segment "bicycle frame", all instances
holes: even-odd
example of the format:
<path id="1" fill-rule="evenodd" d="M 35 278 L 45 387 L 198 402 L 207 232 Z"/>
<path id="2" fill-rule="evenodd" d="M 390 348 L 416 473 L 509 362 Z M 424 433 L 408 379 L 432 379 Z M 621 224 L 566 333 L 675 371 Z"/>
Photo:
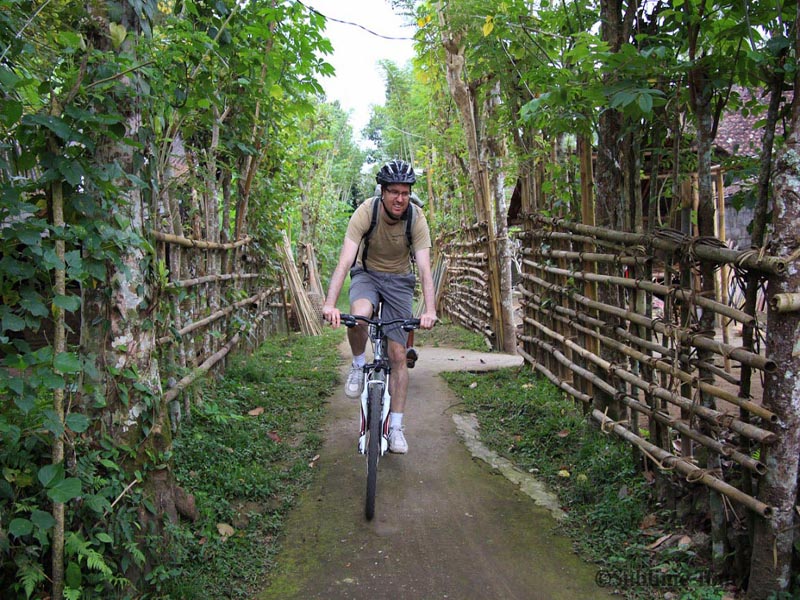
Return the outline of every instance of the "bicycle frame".
<path id="1" fill-rule="evenodd" d="M 370 520 L 374 517 L 377 480 L 377 469 L 379 457 L 383 456 L 388 450 L 389 416 L 391 404 L 389 389 L 391 366 L 388 356 L 387 339 L 383 328 L 397 323 L 407 332 L 419 327 L 419 319 L 397 319 L 383 322 L 380 303 L 376 320 L 356 315 L 341 314 L 341 322 L 349 327 L 356 326 L 359 320 L 369 325 L 369 335 L 373 345 L 373 361 L 364 365 L 364 386 L 360 401 L 360 427 L 358 451 L 367 457 L 367 487 L 365 507 L 366 518 Z"/>
<path id="2" fill-rule="evenodd" d="M 382 391 L 381 410 L 381 445 L 380 456 L 384 455 L 388 449 L 388 443 L 389 415 L 391 403 L 389 388 L 391 373 L 391 367 L 388 357 L 387 339 L 380 321 L 380 307 L 379 307 L 377 323 L 369 323 L 369 335 L 373 348 L 373 361 L 364 366 L 364 385 L 360 400 L 361 406 L 360 433 L 359 432 L 358 451 L 362 454 L 367 454 L 367 441 L 369 392 L 371 388 L 377 388 Z"/>

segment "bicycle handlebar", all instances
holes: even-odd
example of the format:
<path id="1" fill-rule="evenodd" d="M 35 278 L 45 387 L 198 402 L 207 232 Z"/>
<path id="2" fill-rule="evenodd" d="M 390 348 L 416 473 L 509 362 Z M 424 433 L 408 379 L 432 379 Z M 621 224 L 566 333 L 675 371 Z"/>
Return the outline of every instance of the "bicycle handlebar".
<path id="1" fill-rule="evenodd" d="M 420 327 L 420 319 L 413 318 L 409 319 L 396 319 L 390 320 L 372 319 L 358 315 L 354 315 L 341 313 L 340 318 L 342 324 L 348 327 L 356 326 L 359 320 L 367 324 L 379 326 L 383 327 L 396 324 L 401 324 L 401 328 L 405 331 L 409 332 Z"/>

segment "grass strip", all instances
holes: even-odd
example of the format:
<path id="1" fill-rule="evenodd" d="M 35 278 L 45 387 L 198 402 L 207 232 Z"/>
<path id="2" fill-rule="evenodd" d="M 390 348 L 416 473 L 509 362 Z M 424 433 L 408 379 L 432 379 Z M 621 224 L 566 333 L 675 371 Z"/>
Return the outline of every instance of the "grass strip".
<path id="1" fill-rule="evenodd" d="M 185 490 L 194 495 L 199 514 L 197 521 L 173 527 L 170 550 L 175 562 L 159 570 L 163 581 L 153 581 L 160 597 L 176 599 L 188 598 L 249 598 L 262 587 L 277 549 L 276 541 L 282 529 L 284 517 L 313 475 L 314 458 L 322 442 L 319 430 L 326 400 L 337 382 L 339 358 L 329 329 L 321 337 L 274 336 L 250 356 L 232 356 L 223 377 L 203 382 L 202 404 L 193 408 L 191 424 L 184 423 L 174 443 L 176 480 Z"/>

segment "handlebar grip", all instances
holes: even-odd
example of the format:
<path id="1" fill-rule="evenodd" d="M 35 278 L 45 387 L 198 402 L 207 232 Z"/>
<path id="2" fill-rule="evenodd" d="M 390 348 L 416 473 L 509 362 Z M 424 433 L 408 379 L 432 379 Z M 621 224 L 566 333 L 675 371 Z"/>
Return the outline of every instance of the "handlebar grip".
<path id="1" fill-rule="evenodd" d="M 353 315 L 342 313 L 340 316 L 340 320 L 342 324 L 348 327 L 354 327 L 357 323 L 356 319 Z"/>
<path id="2" fill-rule="evenodd" d="M 409 319 L 403 323 L 402 328 L 405 331 L 409 332 L 420 327 L 420 319 Z"/>

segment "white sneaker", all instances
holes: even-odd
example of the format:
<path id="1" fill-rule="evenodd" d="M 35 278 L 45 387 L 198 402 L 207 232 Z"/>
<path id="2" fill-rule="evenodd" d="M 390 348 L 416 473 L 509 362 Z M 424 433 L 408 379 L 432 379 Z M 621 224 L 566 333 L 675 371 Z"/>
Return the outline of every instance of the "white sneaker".
<path id="1" fill-rule="evenodd" d="M 355 398 L 360 397 L 363 390 L 364 378 L 363 368 L 359 367 L 352 363 L 345 385 L 345 393 L 348 397 Z"/>
<path id="2" fill-rule="evenodd" d="M 389 445 L 389 451 L 393 453 L 404 454 L 408 452 L 408 445 L 403 432 L 402 428 L 394 428 L 389 431 L 388 441 Z"/>

